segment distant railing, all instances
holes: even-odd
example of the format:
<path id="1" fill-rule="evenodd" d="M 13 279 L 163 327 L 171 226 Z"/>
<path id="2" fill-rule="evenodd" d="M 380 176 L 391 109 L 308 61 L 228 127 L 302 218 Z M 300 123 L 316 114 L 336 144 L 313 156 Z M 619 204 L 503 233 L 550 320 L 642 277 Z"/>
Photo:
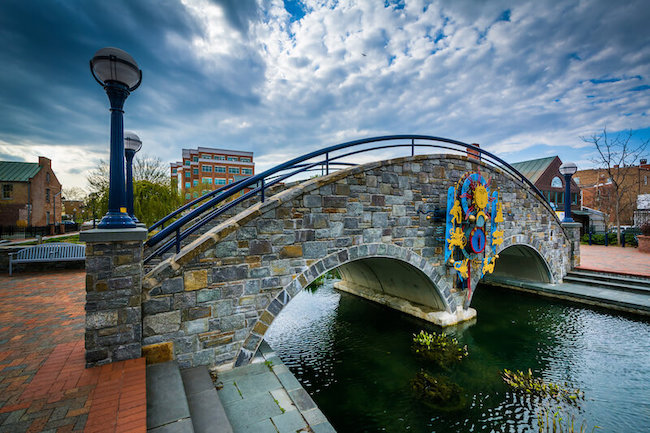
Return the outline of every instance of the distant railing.
<path id="1" fill-rule="evenodd" d="M 183 240 L 213 219 L 252 197 L 259 195 L 261 203 L 265 201 L 265 193 L 271 186 L 304 172 L 318 170 L 325 176 L 337 167 L 357 165 L 339 160 L 359 154 L 383 149 L 406 148 L 410 149 L 410 154 L 414 157 L 416 148 L 431 148 L 462 153 L 502 170 L 511 177 L 523 183 L 546 203 L 544 196 L 524 175 L 499 157 L 477 146 L 446 138 L 421 135 L 394 135 L 369 138 L 347 142 L 324 148 L 298 157 L 278 165 L 259 174 L 245 178 L 210 192 L 184 205 L 151 226 L 148 231 L 161 229 L 146 241 L 145 246 L 156 249 L 144 259 L 145 263 L 175 247 L 178 254 Z M 376 143 L 382 143 L 376 146 L 360 148 L 358 147 Z M 337 153 L 345 149 L 349 152 Z M 314 161 L 310 161 L 316 158 L 324 158 Z"/>

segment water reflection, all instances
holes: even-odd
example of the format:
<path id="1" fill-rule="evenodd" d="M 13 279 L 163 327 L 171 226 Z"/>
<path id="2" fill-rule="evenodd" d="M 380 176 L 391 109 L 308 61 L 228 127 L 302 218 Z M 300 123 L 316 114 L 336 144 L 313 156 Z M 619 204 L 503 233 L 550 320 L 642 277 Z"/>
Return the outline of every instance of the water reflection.
<path id="1" fill-rule="evenodd" d="M 598 425 L 608 432 L 642 432 L 650 422 L 650 406 L 647 387 L 650 382 L 650 323 L 632 317 L 614 316 L 604 311 L 585 308 L 490 287 L 480 287 L 472 303 L 479 313 L 476 324 L 444 329 L 469 347 L 470 356 L 448 374 L 466 390 L 467 408 L 459 411 L 436 411 L 415 400 L 409 382 L 424 365 L 410 353 L 411 336 L 420 330 L 437 331 L 435 326 L 345 293 L 339 293 L 326 284 L 314 293 L 302 292 L 286 307 L 268 331 L 265 338 L 311 394 L 339 432 L 449 432 L 486 431 L 525 432 L 534 424 L 534 411 L 546 403 L 534 398 L 526 398 L 508 391 L 498 375 L 503 368 L 526 370 L 530 368 L 548 381 L 565 382 L 584 391 L 586 398 L 579 409 L 570 409 L 578 421 L 586 420 L 589 426 Z"/>

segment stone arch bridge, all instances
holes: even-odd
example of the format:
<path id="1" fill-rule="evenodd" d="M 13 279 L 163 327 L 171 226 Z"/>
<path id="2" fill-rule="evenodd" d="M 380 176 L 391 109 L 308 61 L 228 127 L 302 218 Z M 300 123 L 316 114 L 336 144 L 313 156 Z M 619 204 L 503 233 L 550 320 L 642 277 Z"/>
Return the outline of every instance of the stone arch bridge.
<path id="1" fill-rule="evenodd" d="M 101 363 L 127 356 L 119 353 L 138 349 L 115 340 L 102 340 L 101 330 L 110 325 L 129 332 L 126 338 L 140 344 L 144 353 L 176 358 L 182 367 L 201 365 L 245 364 L 250 360 L 274 319 L 298 292 L 329 270 L 338 268 L 342 276 L 339 288 L 444 326 L 472 318 L 477 313 L 470 307 L 473 291 L 453 289 L 453 272 L 445 263 L 443 245 L 436 237 L 436 229 L 441 223 L 427 217 L 427 211 L 446 208 L 447 191 L 464 173 L 480 171 L 498 191 L 503 205 L 503 239 L 495 272 L 509 277 L 558 283 L 579 257 L 579 246 L 576 234 L 563 227 L 548 204 L 521 182 L 501 170 L 472 157 L 446 154 L 405 157 L 355 166 L 297 184 L 234 214 L 187 244 L 177 253 L 159 263 L 142 277 L 142 292 L 127 294 L 132 310 L 107 317 L 104 310 L 89 308 L 86 334 L 88 363 Z M 99 283 L 92 278 L 101 279 L 92 266 L 106 254 L 97 256 L 99 245 L 89 251 L 89 296 Z M 141 246 L 133 255 L 142 254 Z M 125 327 L 131 319 L 133 327 Z"/>

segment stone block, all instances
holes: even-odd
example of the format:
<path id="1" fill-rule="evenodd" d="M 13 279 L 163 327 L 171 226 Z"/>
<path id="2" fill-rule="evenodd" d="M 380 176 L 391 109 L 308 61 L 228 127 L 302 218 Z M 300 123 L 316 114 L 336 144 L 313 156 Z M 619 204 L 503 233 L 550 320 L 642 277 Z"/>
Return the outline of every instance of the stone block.
<path id="1" fill-rule="evenodd" d="M 310 242 L 305 242 L 303 245 L 303 258 L 308 259 L 318 259 L 324 257 L 327 253 L 327 242 L 323 241 L 314 241 Z"/>
<path id="2" fill-rule="evenodd" d="M 323 208 L 345 208 L 348 200 L 346 196 L 324 196 L 323 199 Z"/>
<path id="3" fill-rule="evenodd" d="M 173 303 L 173 309 L 178 310 L 195 306 L 196 304 L 196 292 L 186 292 L 174 294 Z"/>
<path id="4" fill-rule="evenodd" d="M 183 275 L 184 281 L 184 291 L 192 291 L 202 289 L 207 287 L 208 283 L 208 277 L 206 269 L 201 269 L 199 270 L 193 270 L 185 271 Z"/>
<path id="5" fill-rule="evenodd" d="M 302 245 L 287 245 L 282 248 L 279 253 L 280 258 L 295 258 L 302 257 L 303 252 Z"/>
<path id="6" fill-rule="evenodd" d="M 284 228 L 283 220 L 271 219 L 261 219 L 257 221 L 257 230 L 259 234 L 267 234 L 282 233 Z"/>
<path id="7" fill-rule="evenodd" d="M 88 312 L 86 315 L 86 329 L 100 329 L 118 325 L 118 310 L 113 310 L 111 311 L 104 311 Z"/>
<path id="8" fill-rule="evenodd" d="M 195 320 L 183 322 L 181 324 L 181 328 L 185 334 L 195 334 L 202 333 L 208 331 L 208 320 L 203 318 Z"/>
<path id="9" fill-rule="evenodd" d="M 245 318 L 244 314 L 237 314 L 233 315 L 220 317 L 220 331 L 232 331 L 246 327 L 245 326 Z"/>
<path id="10" fill-rule="evenodd" d="M 231 257 L 237 254 L 238 246 L 238 241 L 223 241 L 216 244 L 214 251 L 214 257 Z"/>
<path id="11" fill-rule="evenodd" d="M 171 307 L 171 303 L 172 299 L 171 296 L 167 296 L 161 297 L 152 298 L 142 303 L 142 310 L 144 314 L 153 314 L 170 311 Z"/>
<path id="12" fill-rule="evenodd" d="M 213 283 L 230 281 L 246 279 L 248 276 L 248 265 L 233 265 L 231 266 L 227 266 L 217 267 L 213 268 L 212 273 L 212 279 Z"/>
<path id="13" fill-rule="evenodd" d="M 315 240 L 315 230 L 311 229 L 305 229 L 301 230 L 296 230 L 295 233 L 295 242 L 298 243 Z"/>
<path id="14" fill-rule="evenodd" d="M 143 320 L 144 336 L 150 336 L 160 334 L 164 334 L 178 331 L 180 329 L 181 317 L 181 311 L 172 311 L 168 312 L 145 316 Z"/>
<path id="15" fill-rule="evenodd" d="M 209 288 L 207 289 L 200 290 L 196 292 L 196 303 L 199 304 L 214 301 L 222 298 L 221 288 Z"/>
<path id="16" fill-rule="evenodd" d="M 304 206 L 309 208 L 320 207 L 322 206 L 322 197 L 319 195 L 306 195 L 304 198 Z"/>
<path id="17" fill-rule="evenodd" d="M 268 254 L 272 252 L 272 246 L 270 241 L 266 240 L 251 240 L 249 243 L 249 255 L 259 255 Z"/>
<path id="18" fill-rule="evenodd" d="M 198 319 L 211 317 L 212 311 L 210 306 L 203 306 L 199 307 L 194 307 L 186 308 L 181 311 L 181 321 L 185 322 L 188 321 L 192 321 Z"/>
<path id="19" fill-rule="evenodd" d="M 171 278 L 163 281 L 161 287 L 161 294 L 170 294 L 182 292 L 184 290 L 183 279 L 181 276 L 176 278 Z"/>

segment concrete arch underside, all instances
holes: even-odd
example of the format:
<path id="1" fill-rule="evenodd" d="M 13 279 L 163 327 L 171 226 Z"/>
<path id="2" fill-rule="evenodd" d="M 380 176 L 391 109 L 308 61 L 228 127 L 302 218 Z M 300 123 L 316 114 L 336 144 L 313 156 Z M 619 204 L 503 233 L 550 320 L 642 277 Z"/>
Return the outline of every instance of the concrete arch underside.
<path id="1" fill-rule="evenodd" d="M 546 260 L 535 248 L 529 245 L 521 244 L 515 244 L 507 247 L 499 252 L 499 258 L 497 262 L 493 273 L 491 277 L 497 279 L 503 279 L 522 280 L 549 283 L 553 283 L 553 275 Z"/>

